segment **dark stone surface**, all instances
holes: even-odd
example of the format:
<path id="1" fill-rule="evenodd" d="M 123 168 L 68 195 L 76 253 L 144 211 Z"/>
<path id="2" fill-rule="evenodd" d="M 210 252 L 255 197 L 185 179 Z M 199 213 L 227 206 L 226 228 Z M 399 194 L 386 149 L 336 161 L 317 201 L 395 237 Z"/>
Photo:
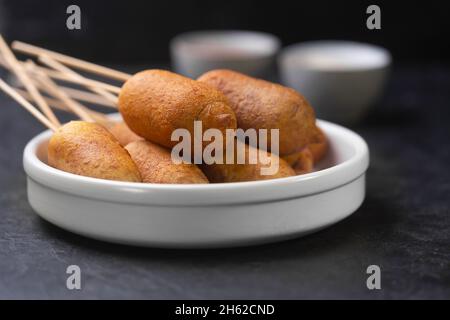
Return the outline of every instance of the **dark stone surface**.
<path id="1" fill-rule="evenodd" d="M 384 99 L 373 110 L 365 122 L 354 129 L 367 140 L 371 153 L 371 164 L 368 174 L 366 199 L 361 208 L 350 217 L 334 226 L 307 237 L 275 244 L 237 249 L 192 251 L 147 249 L 108 244 L 81 237 L 62 230 L 40 219 L 32 210 L 27 202 L 26 183 L 21 160 L 23 148 L 28 140 L 43 129 L 33 118 L 4 96 L 0 94 L 0 298 L 260 298 L 450 298 L 450 214 L 449 210 L 450 180 L 449 126 L 450 116 L 450 68 L 438 65 L 396 68 Z M 82 269 L 82 291 L 70 291 L 65 288 L 66 266 L 77 263 Z M 366 267 L 372 264 L 380 265 L 382 272 L 382 290 L 370 292 L 366 287 Z"/>

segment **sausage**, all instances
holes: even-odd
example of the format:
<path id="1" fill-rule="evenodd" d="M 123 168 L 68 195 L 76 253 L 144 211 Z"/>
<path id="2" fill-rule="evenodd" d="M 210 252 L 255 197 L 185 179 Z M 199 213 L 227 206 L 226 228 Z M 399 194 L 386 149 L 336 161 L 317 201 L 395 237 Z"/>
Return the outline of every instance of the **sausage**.
<path id="1" fill-rule="evenodd" d="M 130 129 L 145 139 L 163 146 L 170 148 L 179 143 L 171 140 L 171 135 L 175 129 L 183 128 L 189 130 L 191 137 L 194 137 L 194 121 L 202 121 L 203 130 L 215 128 L 225 132 L 226 128 L 235 129 L 237 125 L 235 114 L 229 105 L 227 99 L 222 93 L 206 84 L 182 76 L 168 71 L 160 70 L 148 70 L 137 73 L 124 83 L 119 96 L 119 110 Z"/>
<path id="2" fill-rule="evenodd" d="M 206 73 L 199 77 L 198 81 L 206 83 L 221 91 L 228 99 L 232 108 L 235 111 L 238 123 L 238 127 L 245 130 L 250 128 L 259 129 L 279 129 L 279 152 L 280 156 L 289 155 L 302 150 L 311 140 L 313 131 L 315 124 L 315 115 L 313 110 L 309 104 L 303 96 L 294 90 L 274 83 L 254 78 L 229 70 L 214 70 Z M 271 142 L 269 136 L 268 141 L 269 147 Z"/>
<path id="3" fill-rule="evenodd" d="M 99 124 L 82 121 L 72 121 L 60 127 L 54 134 L 49 141 L 48 150 L 48 164 L 53 167 L 64 171 L 84 176 L 110 180 L 114 180 L 134 182 L 142 182 L 138 169 L 128 153 L 119 143 L 109 131 Z"/>
<path id="4" fill-rule="evenodd" d="M 200 169 L 194 164 L 176 164 L 172 161 L 170 151 L 162 147 L 148 141 L 142 140 L 138 140 L 127 145 L 126 148 L 139 169 L 143 182 L 152 183 L 181 184 L 195 184 L 208 183 L 207 179 Z"/>

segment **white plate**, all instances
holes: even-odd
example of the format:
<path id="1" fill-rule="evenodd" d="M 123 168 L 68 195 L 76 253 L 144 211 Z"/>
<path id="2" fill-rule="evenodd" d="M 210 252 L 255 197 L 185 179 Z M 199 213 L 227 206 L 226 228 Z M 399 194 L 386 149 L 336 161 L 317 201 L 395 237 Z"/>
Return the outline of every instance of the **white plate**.
<path id="1" fill-rule="evenodd" d="M 33 209 L 44 219 L 62 228 L 88 237 L 117 243 L 156 247 L 187 248 L 227 247 L 272 242 L 304 235 L 332 225 L 353 213 L 361 204 L 365 195 L 365 175 L 369 162 L 368 146 L 359 135 L 343 127 L 319 119 L 318 124 L 329 138 L 331 149 L 326 158 L 319 164 L 318 171 L 299 176 L 262 181 L 203 185 L 171 185 L 132 183 L 104 180 L 75 175 L 52 168 L 46 164 L 46 144 L 51 135 L 50 131 L 43 132 L 29 142 L 24 151 L 24 167 L 28 177 L 28 198 Z"/>

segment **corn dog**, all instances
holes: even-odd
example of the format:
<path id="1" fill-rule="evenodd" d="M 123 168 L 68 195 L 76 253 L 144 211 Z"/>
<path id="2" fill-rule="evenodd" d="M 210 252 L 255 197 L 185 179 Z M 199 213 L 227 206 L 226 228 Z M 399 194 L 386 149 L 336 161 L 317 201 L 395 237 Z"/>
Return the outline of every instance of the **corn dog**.
<path id="1" fill-rule="evenodd" d="M 203 131 L 213 127 L 224 132 L 226 128 L 236 129 L 236 117 L 225 96 L 217 90 L 204 83 L 199 82 L 168 71 L 160 70 L 146 70 L 136 74 L 126 81 L 121 90 L 119 97 L 119 110 L 130 129 L 140 136 L 150 141 L 169 148 L 177 144 L 176 140 L 171 142 L 171 136 L 174 130 L 180 128 L 187 129 L 194 137 L 194 121 L 202 121 Z"/>
<path id="2" fill-rule="evenodd" d="M 130 154 L 137 166 L 144 182 L 151 183 L 182 184 L 189 184 L 208 183 L 207 179 L 200 169 L 195 164 L 176 164 L 172 162 L 170 151 L 162 147 L 148 141 L 143 140 L 139 140 L 131 143 L 126 146 L 126 149 Z"/>
<path id="3" fill-rule="evenodd" d="M 198 81 L 206 83 L 221 91 L 230 101 L 230 105 L 236 113 L 239 128 L 246 129 L 252 128 L 257 129 L 279 129 L 279 154 L 282 156 L 292 154 L 299 151 L 309 143 L 312 138 L 312 134 L 315 124 L 315 118 L 314 111 L 302 95 L 292 89 L 270 82 L 253 78 L 230 70 L 214 70 L 206 73 L 199 77 Z M 271 140 L 269 136 L 268 141 L 270 147 Z"/>
<path id="4" fill-rule="evenodd" d="M 53 167 L 64 171 L 80 175 L 85 176 L 103 179 L 136 182 L 140 182 L 141 178 L 138 169 L 127 152 L 112 135 L 104 127 L 99 124 L 81 121 L 72 121 L 57 129 L 51 138 L 48 147 L 48 164 Z"/>
<path id="5" fill-rule="evenodd" d="M 126 123 L 122 121 L 114 124 L 109 128 L 108 129 L 113 136 L 118 140 L 120 144 L 124 147 L 130 143 L 138 140 L 142 140 L 143 138 L 134 133 L 126 124 Z"/>
<path id="6" fill-rule="evenodd" d="M 253 147 L 236 140 L 235 143 L 235 150 L 240 146 L 245 146 L 245 158 L 246 160 L 244 164 L 238 164 L 236 160 L 236 154 L 233 164 L 226 164 L 224 159 L 223 164 L 214 164 L 208 165 L 204 164 L 200 166 L 206 176 L 211 183 L 230 182 L 236 182 L 251 181 L 272 179 L 293 176 L 295 175 L 295 171 L 290 167 L 288 163 L 274 154 L 265 151 L 266 158 L 270 159 L 270 163 L 274 163 L 274 161 L 278 161 L 278 169 L 275 173 L 266 175 L 262 174 L 261 168 L 268 167 L 270 166 L 262 163 L 259 158 L 257 164 L 251 164 L 249 160 L 249 154 L 252 152 L 258 152 L 258 150 Z"/>

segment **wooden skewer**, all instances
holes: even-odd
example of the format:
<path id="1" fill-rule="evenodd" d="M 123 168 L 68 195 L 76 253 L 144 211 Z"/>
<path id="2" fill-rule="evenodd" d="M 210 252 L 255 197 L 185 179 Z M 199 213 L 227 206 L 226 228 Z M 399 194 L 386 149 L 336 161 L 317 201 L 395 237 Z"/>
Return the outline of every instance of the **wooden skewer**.
<path id="1" fill-rule="evenodd" d="M 25 43 L 18 41 L 14 41 L 12 45 L 13 49 L 27 54 L 36 56 L 45 55 L 52 57 L 53 59 L 65 64 L 79 69 L 97 74 L 118 80 L 125 81 L 129 79 L 131 75 L 126 73 L 102 66 L 79 59 L 75 58 L 59 53 L 45 49 Z"/>
<path id="2" fill-rule="evenodd" d="M 86 112 L 85 107 L 71 98 L 57 86 L 55 82 L 48 77 L 45 73 L 39 71 L 34 68 L 35 65 L 30 59 L 27 63 L 31 70 L 35 71 L 38 75 L 37 80 L 55 97 L 59 99 L 66 104 L 68 108 L 72 110 L 80 119 L 90 122 L 94 122 L 94 120 L 88 112 Z"/>
<path id="3" fill-rule="evenodd" d="M 83 77 L 82 76 L 78 77 L 71 76 L 66 73 L 59 72 L 52 69 L 36 65 L 36 67 L 38 70 L 43 72 L 53 79 L 60 80 L 67 82 L 73 83 L 84 86 L 87 86 L 87 84 L 97 89 L 97 87 L 102 87 L 114 92 L 119 92 L 120 88 L 112 85 L 95 80 Z M 105 90 L 98 88 L 98 90 L 102 90 L 105 94 L 111 105 L 111 103 L 117 103 L 117 97 Z M 12 71 L 8 63 L 0 56 L 0 65 L 2 65 L 6 68 Z M 22 66 L 25 62 L 18 61 Z M 67 69 L 71 71 L 73 70 Z"/>
<path id="4" fill-rule="evenodd" d="M 63 86 L 59 86 L 60 89 L 64 91 L 72 98 L 82 101 L 112 108 L 117 109 L 116 104 L 111 101 L 101 97 L 97 94 L 90 93 L 85 91 L 79 90 L 72 88 Z M 43 67 L 36 64 L 34 68 L 44 73 L 48 76 L 54 79 L 61 80 L 68 82 L 73 82 L 68 76 L 62 73 L 49 68 Z M 9 65 L 4 58 L 0 57 L 0 65 L 12 71 Z M 39 83 L 35 83 L 36 89 L 42 89 Z M 24 62 L 20 61 L 18 62 L 24 67 Z M 117 98 L 113 95 L 114 99 L 117 103 Z"/>
<path id="5" fill-rule="evenodd" d="M 120 88 L 106 83 L 91 79 L 83 77 L 84 78 L 79 78 L 73 77 L 65 73 L 52 71 L 51 73 L 47 72 L 48 68 L 41 68 L 41 71 L 43 71 L 49 76 L 54 79 L 76 84 L 87 87 L 91 87 L 97 89 L 102 90 L 111 96 L 116 97 L 108 92 L 113 92 L 118 94 L 120 92 Z"/>
<path id="6" fill-rule="evenodd" d="M 60 123 L 51 109 L 45 101 L 24 70 L 17 60 L 12 52 L 9 48 L 2 36 L 0 34 L 0 51 L 9 65 L 12 70 L 22 83 L 33 98 L 39 107 L 47 117 L 54 125 L 58 127 L 61 125 Z"/>
<path id="7" fill-rule="evenodd" d="M 95 80 L 85 78 L 77 73 L 61 64 L 48 56 L 39 56 L 39 61 L 63 74 L 67 75 L 67 80 L 90 87 L 99 88 L 116 93 L 120 93 L 121 88 L 119 87 Z"/>
<path id="8" fill-rule="evenodd" d="M 101 100 L 93 99 L 97 101 L 92 103 L 97 103 L 103 105 L 112 107 L 117 109 L 117 97 L 109 92 L 97 87 L 97 86 L 104 87 L 112 91 L 116 92 L 120 91 L 120 88 L 98 81 L 86 78 L 74 72 L 70 69 L 66 68 L 64 65 L 58 64 L 58 68 L 65 70 L 65 73 L 57 71 L 53 69 L 48 68 L 36 65 L 36 67 L 38 70 L 43 72 L 53 79 L 55 79 L 73 83 L 84 86 L 88 86 L 89 89 L 103 96 L 107 101 L 103 102 L 96 102 Z M 2 65 L 6 68 L 12 71 L 8 63 L 0 56 L 0 65 Z M 19 61 L 22 66 L 25 62 Z M 90 98 L 90 100 L 86 100 L 86 102 L 92 102 Z M 70 90 L 74 90 L 76 89 L 67 88 Z M 67 73 L 69 72 L 73 73 L 70 75 Z M 78 93 L 83 92 L 78 90 Z M 84 98 L 79 99 L 83 100 Z M 88 83 L 90 86 L 89 88 Z"/>
<path id="9" fill-rule="evenodd" d="M 85 102 L 99 105 L 115 109 L 118 109 L 112 102 L 108 101 L 100 96 L 96 94 L 64 86 L 58 86 L 60 90 L 66 93 L 70 98 L 81 101 Z M 41 90 L 45 92 L 50 94 L 46 89 L 46 88 L 39 83 L 35 82 L 36 87 Z"/>
<path id="10" fill-rule="evenodd" d="M 67 79 L 67 76 L 59 72 L 52 69 L 36 65 L 36 68 L 44 72 L 49 76 L 54 79 L 60 80 L 64 80 Z M 11 71 L 13 70 L 11 68 L 5 59 L 1 56 L 0 57 L 0 65 Z M 23 66 L 21 67 L 24 67 L 24 62 L 18 60 L 19 64 Z"/>
<path id="11" fill-rule="evenodd" d="M 63 102 L 59 100 L 49 97 L 43 97 L 44 99 L 50 107 L 60 110 L 68 112 L 71 112 Z M 24 98 L 30 102 L 34 101 L 33 100 L 30 94 L 25 90 L 15 87 L 13 87 L 15 91 L 19 94 Z"/>
<path id="12" fill-rule="evenodd" d="M 118 101 L 118 97 L 104 90 L 106 88 L 100 88 L 95 85 L 95 83 L 91 86 L 87 84 L 84 77 L 72 70 L 66 67 L 55 60 L 52 59 L 47 56 L 40 56 L 39 58 L 42 62 L 59 71 L 67 74 L 71 76 L 73 80 L 78 80 L 82 84 L 88 87 L 92 91 L 96 92 L 116 105 L 117 105 Z M 116 87 L 117 93 L 120 93 L 120 88 Z"/>
<path id="13" fill-rule="evenodd" d="M 17 102 L 28 111 L 43 124 L 47 127 L 53 131 L 57 131 L 58 127 L 50 121 L 30 103 L 18 93 L 10 86 L 0 78 L 0 88 L 7 94 Z"/>
<path id="14" fill-rule="evenodd" d="M 117 109 L 117 106 L 108 100 L 107 100 L 96 94 L 72 88 L 61 86 L 59 86 L 60 89 L 65 92 L 72 98 L 81 101 L 89 103 L 91 103 L 103 106 L 112 108 Z"/>
<path id="15" fill-rule="evenodd" d="M 86 108 L 87 109 L 86 111 L 90 113 L 91 117 L 94 118 L 95 122 L 97 122 L 103 125 L 108 125 L 112 123 L 113 121 L 108 118 L 105 114 Z M 68 108 L 66 104 L 65 104 L 60 100 L 48 97 L 43 97 L 46 101 L 51 107 L 62 111 L 69 112 L 73 113 L 73 111 Z M 29 101 L 33 100 L 31 96 L 27 91 L 19 89 L 20 88 L 14 88 L 16 92 L 17 92 L 23 97 Z"/>

